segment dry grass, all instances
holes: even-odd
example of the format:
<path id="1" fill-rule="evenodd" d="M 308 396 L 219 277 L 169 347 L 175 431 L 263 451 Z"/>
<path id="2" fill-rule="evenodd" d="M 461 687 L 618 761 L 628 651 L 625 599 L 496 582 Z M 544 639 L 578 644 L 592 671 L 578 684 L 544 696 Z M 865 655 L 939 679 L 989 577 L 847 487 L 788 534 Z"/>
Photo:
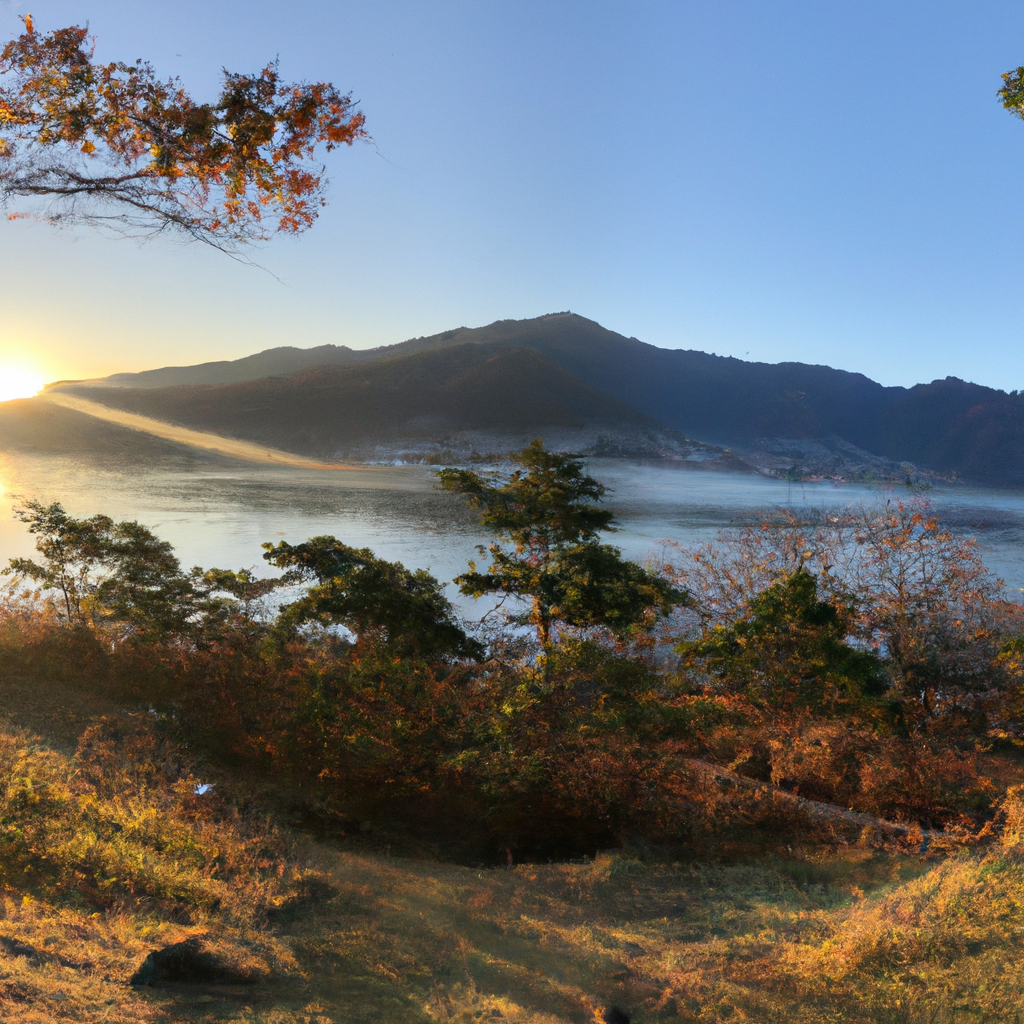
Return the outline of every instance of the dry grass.
<path id="1" fill-rule="evenodd" d="M 584 1024 L 609 1003 L 626 1008 L 635 1021 L 926 1024 L 1013 1021 L 1024 1015 L 1024 855 L 1024 806 L 1011 805 L 1005 846 L 926 860 L 900 852 L 850 848 L 795 850 L 789 858 L 755 858 L 739 863 L 647 863 L 626 853 L 603 854 L 594 861 L 484 870 L 350 852 L 307 841 L 298 848 L 272 827 L 221 803 L 196 801 L 191 770 L 168 755 L 136 717 L 125 716 L 115 736 L 109 724 L 90 732 L 72 755 L 65 726 L 55 746 L 36 742 L 14 728 L 0 730 L 0 1017 L 3 1024 L 58 1021 L 235 1022 L 282 1024 L 457 1022 Z M 229 960 L 262 978 L 251 986 L 132 990 L 127 982 L 150 950 L 195 935 L 205 936 Z M 60 719 L 46 700 L 73 708 L 56 689 L 27 708 L 40 726 Z M 76 728 L 88 718 L 85 706 L 76 709 Z"/>
<path id="2" fill-rule="evenodd" d="M 853 850 L 810 859 L 727 866 L 646 865 L 619 855 L 603 855 L 592 863 L 481 871 L 334 854 L 321 861 L 340 891 L 333 902 L 295 926 L 289 939 L 300 962 L 321 964 L 314 988 L 330 1019 L 360 1021 L 433 1020 L 588 1021 L 596 1008 L 617 1003 L 640 1021 L 907 1021 L 1012 1020 L 1017 1007 L 1024 1008 L 1024 971 L 1019 962 L 1024 871 L 1014 860 L 969 855 L 928 866 L 917 859 Z"/>
<path id="3" fill-rule="evenodd" d="M 635 1021 L 892 1022 L 1012 1021 L 1024 1002 L 1024 968 L 1020 963 L 1024 869 L 1014 857 L 965 855 L 928 865 L 911 858 L 853 850 L 809 859 L 729 866 L 647 865 L 620 855 L 603 855 L 592 863 L 481 871 L 308 848 L 306 872 L 331 885 L 283 903 L 262 950 L 253 950 L 254 939 L 211 919 L 185 927 L 121 912 L 91 915 L 6 898 L 2 933 L 42 952 L 38 957 L 0 952 L 4 1021 L 244 1021 L 256 1023 L 436 1021 L 587 1022 L 596 1008 L 615 1003 L 632 1012 Z M 124 981 L 150 948 L 199 932 L 243 953 L 266 957 L 269 945 L 293 954 L 291 964 L 278 952 L 278 974 L 245 990 L 132 992 Z"/>

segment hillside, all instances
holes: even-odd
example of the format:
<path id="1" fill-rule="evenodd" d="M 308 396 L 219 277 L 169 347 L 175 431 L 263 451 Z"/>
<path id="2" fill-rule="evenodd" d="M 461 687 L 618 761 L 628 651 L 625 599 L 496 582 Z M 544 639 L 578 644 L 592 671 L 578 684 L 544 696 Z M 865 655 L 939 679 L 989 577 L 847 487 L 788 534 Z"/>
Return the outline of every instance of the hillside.
<path id="1" fill-rule="evenodd" d="M 174 366 L 133 373 L 119 373 L 103 379 L 100 383 L 112 386 L 139 387 L 164 387 L 197 384 L 215 384 L 248 381 L 267 376 L 291 373 L 312 366 L 339 364 L 357 361 L 360 354 L 347 347 L 328 344 L 307 349 L 285 346 L 268 350 L 235 360 L 214 361 L 191 366 Z"/>
<path id="2" fill-rule="evenodd" d="M 100 420 L 83 413 L 60 407 L 41 398 L 0 402 L 0 452 L 16 452 L 26 455 L 60 456 L 76 460 L 87 460 L 114 467 L 144 464 L 151 466 L 186 467 L 225 460 L 214 454 Z"/>
<path id="3" fill-rule="evenodd" d="M 407 443 L 469 430 L 494 434 L 524 434 L 547 429 L 599 432 L 663 433 L 659 423 L 575 377 L 538 352 L 529 349 L 460 345 L 352 366 L 323 366 L 243 383 L 162 388 L 62 388 L 115 407 L 199 429 L 279 446 L 291 451 L 321 456 L 333 455 L 365 442 L 383 443 L 392 438 Z"/>
<path id="4" fill-rule="evenodd" d="M 334 438 L 404 430 L 507 428 L 513 423 L 525 429 L 585 420 L 607 424 L 615 400 L 613 421 L 639 423 L 637 416 L 713 445 L 725 445 L 775 470 L 793 468 L 814 473 L 899 472 L 900 462 L 989 485 L 1024 485 L 1024 397 L 950 378 L 909 388 L 883 386 L 862 375 L 819 365 L 751 362 L 692 350 L 666 350 L 623 336 L 577 314 L 558 313 L 527 320 L 504 320 L 479 328 L 461 328 L 363 352 L 328 345 L 308 350 L 281 348 L 232 362 L 120 375 L 95 383 L 154 389 L 150 397 L 106 394 L 102 401 L 156 415 L 158 406 L 193 426 L 222 431 L 243 430 L 246 437 L 288 447 L 285 437 L 300 439 L 304 451 L 320 450 Z M 302 425 L 275 411 L 265 423 L 250 422 L 239 392 L 220 410 L 198 395 L 157 395 L 155 384 L 250 382 L 253 402 L 264 404 L 280 385 L 253 383 L 271 373 L 290 373 L 316 405 L 331 374 L 325 370 L 301 376 L 315 358 L 368 387 L 383 387 L 378 398 L 349 396 L 360 415 L 342 425 L 345 413 L 333 407 L 312 415 L 313 406 L 300 401 L 293 409 Z M 501 352 L 529 349 L 550 361 L 537 365 L 542 381 L 528 384 L 525 373 L 479 383 L 493 389 L 497 404 L 461 390 L 477 387 L 473 379 L 458 376 Z M 428 361 L 408 364 L 411 371 L 431 366 L 421 388 L 407 376 L 399 387 L 390 370 L 378 376 L 368 367 L 414 356 Z M 490 354 L 478 360 L 466 354 L 473 348 Z M 551 363 L 565 374 L 556 385 Z M 455 375 L 441 387 L 439 372 Z M 418 410 L 402 417 L 408 401 Z M 461 352 L 446 363 L 442 353 Z"/>

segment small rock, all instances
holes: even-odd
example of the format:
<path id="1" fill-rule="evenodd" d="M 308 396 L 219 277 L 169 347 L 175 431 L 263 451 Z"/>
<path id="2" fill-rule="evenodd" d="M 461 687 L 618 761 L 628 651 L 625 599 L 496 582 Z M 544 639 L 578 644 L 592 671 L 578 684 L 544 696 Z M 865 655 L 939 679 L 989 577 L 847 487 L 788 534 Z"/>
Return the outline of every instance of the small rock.
<path id="1" fill-rule="evenodd" d="M 150 953 L 139 969 L 131 978 L 130 984 L 137 987 L 154 986 L 170 983 L 191 983 L 195 984 L 219 982 L 240 984 L 253 983 L 254 977 L 239 971 L 223 961 L 214 953 L 203 948 L 201 939 L 194 937 Z"/>
<path id="2" fill-rule="evenodd" d="M 602 1019 L 605 1024 L 630 1024 L 630 1015 L 620 1008 L 615 1006 L 611 1006 L 604 1010 L 602 1014 Z"/>
<path id="3" fill-rule="evenodd" d="M 16 939 L 4 936 L 0 936 L 0 948 L 2 948 L 9 954 L 13 956 L 30 957 L 35 957 L 39 955 L 37 950 L 30 945 L 23 943 Z"/>
<path id="4" fill-rule="evenodd" d="M 271 923 L 287 925 L 293 922 L 314 906 L 322 906 L 337 897 L 339 893 L 336 888 L 318 878 L 310 878 L 302 881 L 293 894 L 278 906 L 270 908 L 267 912 L 267 918 Z"/>

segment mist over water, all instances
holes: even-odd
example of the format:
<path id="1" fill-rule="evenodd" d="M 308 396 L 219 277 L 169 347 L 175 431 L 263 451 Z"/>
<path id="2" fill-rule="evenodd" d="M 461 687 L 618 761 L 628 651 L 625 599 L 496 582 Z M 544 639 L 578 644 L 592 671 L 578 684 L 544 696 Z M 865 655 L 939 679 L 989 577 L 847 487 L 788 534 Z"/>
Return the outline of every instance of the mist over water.
<path id="1" fill-rule="evenodd" d="M 273 574 L 262 558 L 262 542 L 293 541 L 328 533 L 353 546 L 372 548 L 379 556 L 429 571 L 444 582 L 461 572 L 487 537 L 459 497 L 437 490 L 435 469 L 417 466 L 372 468 L 327 472 L 291 469 L 232 468 L 113 470 L 64 459 L 4 454 L 0 456 L 0 563 L 33 551 L 33 539 L 10 514 L 15 495 L 60 502 L 76 517 L 104 513 L 118 519 L 137 519 L 174 545 L 184 567 L 253 568 L 261 575 Z M 613 460 L 594 460 L 587 469 L 610 488 L 606 503 L 619 517 L 620 531 L 607 538 L 638 561 L 657 553 L 664 540 L 686 545 L 707 541 L 750 520 L 755 512 L 781 507 L 825 511 L 912 497 L 906 489 L 824 483 L 792 484 L 769 478 Z M 987 565 L 1013 589 L 1024 586 L 1024 493 L 948 486 L 926 492 L 943 522 L 958 533 L 976 538 Z M 464 611 L 476 618 L 487 606 L 458 598 L 452 587 L 450 593 Z"/>

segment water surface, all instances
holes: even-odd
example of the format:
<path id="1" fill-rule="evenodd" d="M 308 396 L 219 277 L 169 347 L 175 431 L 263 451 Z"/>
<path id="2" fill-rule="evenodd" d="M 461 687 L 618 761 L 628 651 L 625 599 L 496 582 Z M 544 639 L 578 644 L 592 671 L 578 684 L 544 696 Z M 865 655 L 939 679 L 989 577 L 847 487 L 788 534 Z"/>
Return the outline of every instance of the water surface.
<path id="1" fill-rule="evenodd" d="M 10 513 L 15 495 L 60 501 L 76 517 L 102 512 L 118 519 L 137 519 L 174 545 L 185 566 L 265 569 L 260 544 L 285 539 L 295 543 L 317 534 L 332 534 L 350 545 L 370 547 L 380 556 L 430 571 L 441 580 L 450 580 L 488 539 L 459 498 L 438 490 L 433 468 L 408 466 L 328 471 L 226 465 L 222 467 L 113 469 L 66 459 L 0 453 L 0 565 L 12 556 L 31 554 L 32 539 Z M 783 507 L 801 510 L 825 510 L 910 496 L 905 489 L 823 483 L 791 484 L 770 478 L 615 460 L 594 460 L 588 470 L 609 487 L 608 504 L 619 516 L 621 531 L 609 538 L 631 557 L 643 560 L 666 539 L 686 544 L 707 540 L 748 520 L 755 511 Z M 987 563 L 1011 588 L 1024 587 L 1024 493 L 949 486 L 927 493 L 943 520 L 956 531 L 976 538 Z"/>

